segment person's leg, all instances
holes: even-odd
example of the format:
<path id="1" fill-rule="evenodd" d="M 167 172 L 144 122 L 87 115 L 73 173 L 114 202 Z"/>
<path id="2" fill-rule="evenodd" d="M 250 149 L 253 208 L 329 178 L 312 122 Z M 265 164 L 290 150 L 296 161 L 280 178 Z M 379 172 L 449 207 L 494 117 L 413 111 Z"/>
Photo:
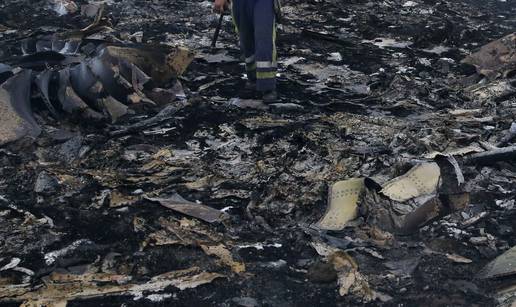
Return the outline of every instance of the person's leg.
<path id="1" fill-rule="evenodd" d="M 254 24 L 253 5 L 255 0 L 232 0 L 232 12 L 236 30 L 239 36 L 241 49 L 245 59 L 246 69 L 247 75 L 249 80 L 254 82 L 256 79 L 255 45 L 254 32 L 255 34 Z"/>
<path id="2" fill-rule="evenodd" d="M 256 50 L 257 80 L 257 90 L 263 92 L 270 92 L 276 90 L 277 54 L 276 51 L 276 25 L 274 7 L 274 0 L 254 0 L 254 34 Z"/>

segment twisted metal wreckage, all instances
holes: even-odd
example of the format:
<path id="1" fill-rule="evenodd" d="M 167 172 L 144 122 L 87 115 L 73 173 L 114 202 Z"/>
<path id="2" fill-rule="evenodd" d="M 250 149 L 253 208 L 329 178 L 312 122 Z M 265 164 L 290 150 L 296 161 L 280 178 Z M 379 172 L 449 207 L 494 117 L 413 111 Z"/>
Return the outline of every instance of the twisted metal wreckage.
<path id="1" fill-rule="evenodd" d="M 193 59 L 193 53 L 185 48 L 176 48 L 164 46 L 118 44 L 79 38 L 72 36 L 86 36 L 98 30 L 102 14 L 102 9 L 93 25 L 77 32 L 67 33 L 63 35 L 24 40 L 21 45 L 22 57 L 11 59 L 9 64 L 0 64 L 0 146 L 25 138 L 35 139 L 42 132 L 33 114 L 33 110 L 44 111 L 55 120 L 68 119 L 80 120 L 91 123 L 98 122 L 116 123 L 118 119 L 131 111 L 131 107 L 144 103 L 161 105 L 176 98 L 177 90 L 180 85 L 177 79 L 186 69 Z M 164 86 L 176 84 L 176 94 L 173 87 L 165 90 Z"/>

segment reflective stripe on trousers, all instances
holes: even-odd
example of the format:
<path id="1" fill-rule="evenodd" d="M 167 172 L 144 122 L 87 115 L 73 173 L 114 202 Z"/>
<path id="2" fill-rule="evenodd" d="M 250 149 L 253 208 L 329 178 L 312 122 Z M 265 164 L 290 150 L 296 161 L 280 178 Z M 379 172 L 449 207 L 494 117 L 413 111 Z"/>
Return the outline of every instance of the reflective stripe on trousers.
<path id="1" fill-rule="evenodd" d="M 274 0 L 232 0 L 233 19 L 239 35 L 241 48 L 245 58 L 246 69 L 249 80 L 256 80 L 258 91 L 266 91 L 275 90 L 276 86 L 277 57 L 275 39 L 276 41 L 276 26 L 274 6 Z"/>

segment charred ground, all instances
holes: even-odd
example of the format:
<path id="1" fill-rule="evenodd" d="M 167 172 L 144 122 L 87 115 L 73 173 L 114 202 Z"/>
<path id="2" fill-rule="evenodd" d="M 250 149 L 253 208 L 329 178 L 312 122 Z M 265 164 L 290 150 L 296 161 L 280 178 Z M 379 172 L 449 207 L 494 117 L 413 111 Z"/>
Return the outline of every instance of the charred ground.
<path id="1" fill-rule="evenodd" d="M 0 241 L 2 266 L 15 257 L 22 259 L 20 265 L 35 272 L 28 282 L 34 286 L 53 271 L 83 272 L 85 267 L 108 263 L 109 270 L 142 283 L 159 274 L 194 267 L 226 276 L 184 292 L 167 286 L 159 303 L 144 297 L 134 301 L 134 295 L 107 296 L 69 301 L 67 306 L 188 306 L 199 305 L 240 306 L 361 305 L 365 299 L 357 294 L 339 295 L 335 273 L 310 244 L 317 239 L 307 233 L 306 226 L 319 220 L 325 211 L 329 183 L 353 177 L 372 177 L 381 182 L 402 174 L 410 168 L 406 161 L 421 158 L 429 152 L 499 143 L 516 118 L 516 91 L 503 92 L 475 86 L 481 78 L 472 67 L 460 61 L 481 46 L 516 31 L 516 6 L 514 1 L 419 1 L 413 6 L 405 4 L 413 1 L 286 1 L 278 42 L 280 62 L 279 90 L 283 104 L 269 107 L 233 99 L 244 82 L 235 33 L 227 18 L 215 57 L 209 47 L 217 16 L 211 13 L 210 1 L 107 1 L 114 32 L 95 39 L 121 38 L 142 30 L 144 43 L 182 44 L 200 52 L 180 80 L 188 97 L 174 118 L 154 127 L 114 136 L 113 131 L 157 114 L 158 108 L 144 107 L 115 126 L 52 121 L 43 110 L 36 119 L 45 127 L 42 136 L 32 145 L 0 149 Z M 514 277 L 483 280 L 476 276 L 487 263 L 516 244 L 515 160 L 461 166 L 471 194 L 469 207 L 426 226 L 412 234 L 384 241 L 373 238 L 358 225 L 330 235 L 347 242 L 347 252 L 356 260 L 360 272 L 367 277 L 371 288 L 385 295 L 370 305 L 469 305 L 488 306 L 502 304 L 495 292 L 514 283 Z M 20 40 L 27 37 L 86 27 L 92 20 L 77 13 L 58 17 L 45 1 L 7 1 L 0 5 L 0 24 L 11 31 L 1 33 L 0 62 L 20 56 Z M 141 197 L 142 193 L 155 195 L 178 194 L 187 199 L 226 211 L 230 218 L 223 223 L 209 224 L 179 214 Z M 236 261 L 245 263 L 245 273 L 236 273 L 192 242 L 224 243 Z M 0 285 L 21 283 L 25 275 L 17 271 L 1 271 Z M 49 264 L 43 255 L 68 247 L 76 241 L 79 246 Z M 445 254 L 456 254 L 472 260 L 470 264 L 454 262 Z M 452 115 L 455 109 L 475 109 L 476 114 Z M 36 181 L 44 179 L 43 190 L 35 191 Z M 510 75 L 501 79 L 516 87 Z"/>

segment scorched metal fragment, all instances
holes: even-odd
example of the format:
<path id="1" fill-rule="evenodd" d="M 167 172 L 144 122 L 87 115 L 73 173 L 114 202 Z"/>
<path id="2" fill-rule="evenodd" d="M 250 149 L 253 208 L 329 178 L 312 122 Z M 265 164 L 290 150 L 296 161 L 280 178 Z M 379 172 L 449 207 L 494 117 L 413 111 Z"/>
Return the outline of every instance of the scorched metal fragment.
<path id="1" fill-rule="evenodd" d="M 16 141 L 24 137 L 35 138 L 40 135 L 41 129 L 33 117 L 30 101 L 31 79 L 32 72 L 28 69 L 18 73 L 3 83 L 0 87 L 0 145 Z"/>

